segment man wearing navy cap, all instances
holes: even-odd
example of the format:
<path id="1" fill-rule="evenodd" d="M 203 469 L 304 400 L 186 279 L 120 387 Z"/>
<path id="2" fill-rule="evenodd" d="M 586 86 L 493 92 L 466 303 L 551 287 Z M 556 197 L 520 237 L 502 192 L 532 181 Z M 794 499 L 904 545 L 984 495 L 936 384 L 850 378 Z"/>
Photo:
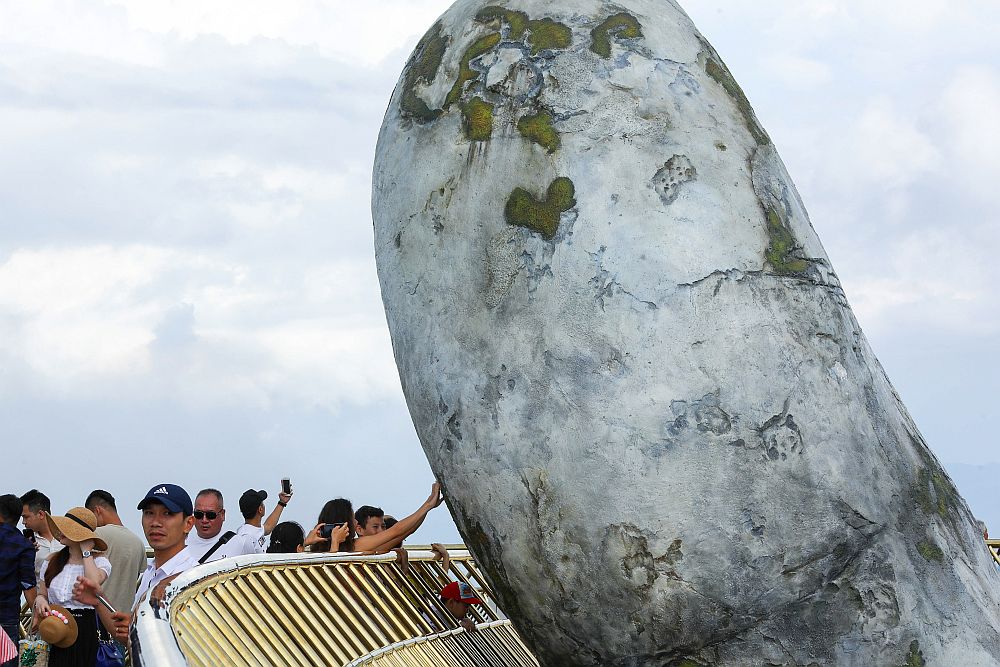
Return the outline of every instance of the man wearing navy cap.
<path id="1" fill-rule="evenodd" d="M 155 606 L 159 603 L 165 584 L 181 573 L 197 565 L 197 561 L 184 542 L 194 525 L 193 508 L 191 498 L 183 488 L 170 484 L 160 484 L 152 488 L 137 506 L 142 512 L 142 525 L 147 541 L 154 553 L 153 562 L 148 565 L 141 578 L 133 604 L 131 613 L 121 610 L 113 614 L 97 602 L 97 595 L 104 595 L 101 587 L 95 582 L 80 576 L 74 589 L 74 598 L 81 603 L 93 605 L 100 615 L 106 628 L 113 628 L 116 639 L 123 642 L 128 640 L 128 631 L 132 618 L 145 598 Z"/>

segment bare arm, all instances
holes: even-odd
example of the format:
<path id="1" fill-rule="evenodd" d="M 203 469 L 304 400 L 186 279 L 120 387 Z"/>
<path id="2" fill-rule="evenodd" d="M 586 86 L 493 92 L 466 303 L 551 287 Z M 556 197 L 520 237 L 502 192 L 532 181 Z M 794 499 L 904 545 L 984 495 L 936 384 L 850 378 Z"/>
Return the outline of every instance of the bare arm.
<path id="1" fill-rule="evenodd" d="M 291 497 L 291 494 L 279 493 L 279 503 L 276 503 L 274 508 L 268 517 L 264 521 L 262 525 L 265 535 L 269 535 L 278 523 L 282 514 L 284 507 L 281 503 L 287 504 Z"/>
<path id="2" fill-rule="evenodd" d="M 372 536 L 363 536 L 356 539 L 354 545 L 356 551 L 370 551 L 374 552 L 387 549 L 399 543 L 418 529 L 423 522 L 428 512 L 440 505 L 443 500 L 440 490 L 440 483 L 434 482 L 431 494 L 418 510 L 409 516 L 397 522 L 392 528 Z"/>

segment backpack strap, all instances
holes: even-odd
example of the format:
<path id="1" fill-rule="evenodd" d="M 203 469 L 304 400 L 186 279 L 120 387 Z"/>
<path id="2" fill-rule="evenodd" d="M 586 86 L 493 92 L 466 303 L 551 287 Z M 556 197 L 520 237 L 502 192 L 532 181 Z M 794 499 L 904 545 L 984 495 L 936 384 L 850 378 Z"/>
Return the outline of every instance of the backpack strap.
<path id="1" fill-rule="evenodd" d="M 199 564 L 203 564 L 220 548 L 237 534 L 233 531 L 228 531 L 223 535 L 222 535 L 212 548 L 205 553 L 198 561 Z"/>

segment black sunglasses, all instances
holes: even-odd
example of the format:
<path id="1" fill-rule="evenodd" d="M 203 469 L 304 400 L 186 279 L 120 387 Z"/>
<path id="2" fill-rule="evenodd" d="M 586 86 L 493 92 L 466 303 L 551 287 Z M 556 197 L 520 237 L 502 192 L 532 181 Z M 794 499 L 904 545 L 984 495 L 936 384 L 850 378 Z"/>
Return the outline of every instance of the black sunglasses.
<path id="1" fill-rule="evenodd" d="M 206 511 L 196 510 L 192 512 L 196 520 L 200 520 L 206 518 L 211 521 L 216 519 L 219 515 L 219 513 L 212 511 Z"/>

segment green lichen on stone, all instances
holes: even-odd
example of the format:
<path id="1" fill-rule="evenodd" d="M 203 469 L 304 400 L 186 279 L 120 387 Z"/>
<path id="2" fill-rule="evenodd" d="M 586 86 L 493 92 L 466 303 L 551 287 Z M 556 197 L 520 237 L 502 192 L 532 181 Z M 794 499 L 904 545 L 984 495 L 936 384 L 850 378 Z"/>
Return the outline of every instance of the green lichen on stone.
<path id="1" fill-rule="evenodd" d="M 448 41 L 447 37 L 442 34 L 442 27 L 440 22 L 433 26 L 418 43 L 413 55 L 406 68 L 400 104 L 402 112 L 423 121 L 433 121 L 441 114 L 441 110 L 432 110 L 416 93 L 417 83 L 429 84 L 434 80 L 441 65 Z"/>
<path id="2" fill-rule="evenodd" d="M 527 26 L 528 34 L 527 42 L 531 49 L 531 55 L 537 55 L 541 50 L 566 49 L 571 45 L 572 37 L 572 31 L 568 26 L 547 18 L 529 21 Z"/>
<path id="3" fill-rule="evenodd" d="M 515 41 L 520 41 L 523 37 L 529 22 L 528 16 L 525 12 L 511 10 L 497 6 L 488 6 L 480 10 L 476 15 L 476 20 L 485 24 L 492 24 L 497 28 L 501 27 L 503 23 L 507 23 L 510 28 L 508 39 Z"/>
<path id="4" fill-rule="evenodd" d="M 505 218 L 509 224 L 527 228 L 542 235 L 545 239 L 550 240 L 554 237 L 558 229 L 561 214 L 576 205 L 574 183 L 568 178 L 559 176 L 548 186 L 546 200 L 538 200 L 533 194 L 522 188 L 516 188 L 510 196 L 505 207 Z"/>
<path id="5" fill-rule="evenodd" d="M 918 472 L 918 478 L 914 493 L 918 506 L 927 514 L 937 514 L 943 518 L 948 516 L 951 506 L 955 503 L 956 492 L 953 486 L 942 471 L 923 468 Z"/>
<path id="6" fill-rule="evenodd" d="M 922 653 L 919 648 L 919 642 L 915 640 L 910 643 L 909 650 L 906 661 L 902 667 L 925 667 L 925 662 Z"/>
<path id="7" fill-rule="evenodd" d="M 501 37 L 499 33 L 492 33 L 473 42 L 466 50 L 462 56 L 458 78 L 446 98 L 444 108 L 449 107 L 461 98 L 466 83 L 478 77 L 478 73 L 471 68 L 471 62 L 494 48 L 499 44 Z"/>
<path id="8" fill-rule="evenodd" d="M 764 256 L 776 274 L 783 275 L 801 275 L 809 269 L 809 261 L 795 257 L 793 253 L 797 246 L 795 239 L 787 224 L 774 208 L 767 207 L 766 211 L 767 217 L 767 230 L 770 241 Z"/>
<path id="9" fill-rule="evenodd" d="M 722 62 L 715 55 L 711 55 L 707 58 L 705 67 L 708 75 L 726 90 L 728 94 L 735 103 L 756 143 L 762 146 L 770 144 L 770 138 L 759 123 L 749 102 L 742 89 Z"/>
<path id="10" fill-rule="evenodd" d="M 472 141 L 488 141 L 492 135 L 494 106 L 478 97 L 474 97 L 467 103 L 462 106 L 463 120 L 463 127 L 467 138 Z"/>
<path id="11" fill-rule="evenodd" d="M 544 111 L 537 114 L 523 116 L 518 120 L 517 127 L 522 136 L 546 149 L 548 153 L 553 153 L 562 145 L 558 132 L 552 127 L 552 116 Z"/>
<path id="12" fill-rule="evenodd" d="M 917 544 L 917 550 L 923 558 L 929 562 L 941 562 L 944 557 L 943 551 L 936 545 L 927 541 L 923 541 Z"/>
<path id="13" fill-rule="evenodd" d="M 517 42 L 522 41 L 527 33 L 527 44 L 530 48 L 532 55 L 537 55 L 540 51 L 548 49 L 565 49 L 571 45 L 572 32 L 568 26 L 548 18 L 530 20 L 525 12 L 511 10 L 497 6 L 488 6 L 479 11 L 476 15 L 476 21 L 501 29 L 505 23 L 510 28 L 506 39 Z"/>
<path id="14" fill-rule="evenodd" d="M 637 39 L 643 37 L 640 23 L 635 17 L 626 12 L 620 12 L 609 17 L 591 31 L 591 40 L 590 50 L 602 58 L 611 58 L 611 38 L 630 39 Z"/>

